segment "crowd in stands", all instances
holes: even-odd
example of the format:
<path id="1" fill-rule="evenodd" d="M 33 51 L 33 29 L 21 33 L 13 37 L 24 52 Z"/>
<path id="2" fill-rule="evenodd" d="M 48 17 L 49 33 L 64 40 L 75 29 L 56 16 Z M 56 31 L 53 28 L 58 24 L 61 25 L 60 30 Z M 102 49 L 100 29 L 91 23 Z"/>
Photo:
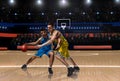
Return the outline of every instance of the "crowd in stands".
<path id="1" fill-rule="evenodd" d="M 65 35 L 65 36 L 69 42 L 70 44 L 77 45 L 89 45 L 93 44 L 93 45 L 108 44 L 112 44 L 120 40 L 120 33 L 79 33 L 75 34 L 71 33 L 72 34 Z"/>
<path id="2" fill-rule="evenodd" d="M 11 42 L 12 45 L 17 46 L 21 45 L 25 43 L 32 42 L 36 41 L 40 36 L 40 34 L 34 33 L 36 34 L 29 33 L 31 34 L 18 34 L 16 38 L 14 38 Z"/>
<path id="3" fill-rule="evenodd" d="M 120 41 L 120 33 L 66 33 L 62 34 L 64 35 L 67 40 L 68 40 L 69 44 L 76 45 L 87 45 L 92 44 L 96 45 L 99 44 L 97 45 L 103 44 L 107 44 L 105 45 L 109 44 L 112 44 Z M 40 34 L 34 33 L 35 34 L 31 33 L 29 34 L 18 34 L 18 36 L 11 41 L 11 44 L 15 46 L 18 46 L 28 42 L 32 42 L 37 40 L 40 36 Z"/>

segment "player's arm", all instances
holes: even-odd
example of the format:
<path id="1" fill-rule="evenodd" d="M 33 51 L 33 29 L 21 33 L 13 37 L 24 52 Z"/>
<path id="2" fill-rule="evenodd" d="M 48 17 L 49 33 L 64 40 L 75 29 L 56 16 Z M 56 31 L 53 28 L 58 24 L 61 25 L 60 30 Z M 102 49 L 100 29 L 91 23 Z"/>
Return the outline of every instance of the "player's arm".
<path id="1" fill-rule="evenodd" d="M 54 48 L 54 46 L 52 42 L 51 47 L 53 50 Z"/>
<path id="2" fill-rule="evenodd" d="M 55 49 L 59 49 L 61 44 L 61 40 L 62 42 L 61 38 L 58 38 L 57 43 L 57 45 Z"/>
<path id="3" fill-rule="evenodd" d="M 41 42 L 42 37 L 40 37 L 37 41 L 28 43 L 25 44 L 28 45 L 35 45 L 39 44 L 40 40 Z"/>
<path id="4" fill-rule="evenodd" d="M 40 45 L 37 45 L 38 47 L 39 48 L 50 44 L 53 43 L 53 42 L 55 39 L 57 35 L 58 31 L 54 31 L 53 34 L 50 39 L 46 42 Z"/>

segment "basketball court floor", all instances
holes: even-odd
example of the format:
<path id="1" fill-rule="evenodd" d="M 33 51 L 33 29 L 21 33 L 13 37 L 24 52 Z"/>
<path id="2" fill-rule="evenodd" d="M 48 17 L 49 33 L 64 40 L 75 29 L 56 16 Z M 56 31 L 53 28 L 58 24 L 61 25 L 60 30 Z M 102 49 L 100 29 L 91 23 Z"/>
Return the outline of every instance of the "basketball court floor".
<path id="1" fill-rule="evenodd" d="M 74 73 L 71 77 L 67 77 L 67 70 L 66 68 L 59 60 L 55 59 L 53 67 L 54 74 L 53 75 L 49 75 L 48 72 L 48 67 L 49 61 L 48 57 L 44 55 L 42 58 L 39 58 L 35 60 L 29 65 L 28 64 L 28 69 L 25 71 L 20 68 L 22 65 L 23 64 L 37 51 L 29 51 L 25 52 L 17 51 L 11 51 L 7 50 L 9 51 L 0 51 L 0 81 L 120 81 L 120 50 L 97 50 L 87 51 L 89 50 L 82 51 L 84 50 L 78 51 L 70 51 L 70 54 L 78 65 L 79 65 L 80 69 L 80 71 L 78 72 L 74 72 Z"/>

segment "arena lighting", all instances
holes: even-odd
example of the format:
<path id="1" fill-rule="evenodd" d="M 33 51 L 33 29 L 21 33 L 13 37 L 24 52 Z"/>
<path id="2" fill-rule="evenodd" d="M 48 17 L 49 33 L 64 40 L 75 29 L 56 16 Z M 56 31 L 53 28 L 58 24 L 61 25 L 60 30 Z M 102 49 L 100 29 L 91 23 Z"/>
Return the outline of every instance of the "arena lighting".
<path id="1" fill-rule="evenodd" d="M 85 0 L 85 4 L 88 5 L 89 5 L 93 2 L 90 0 Z"/>
<path id="2" fill-rule="evenodd" d="M 15 0 L 9 0 L 10 5 L 11 4 L 15 4 Z"/>
<path id="3" fill-rule="evenodd" d="M 14 15 L 17 15 L 17 13 L 14 13 Z"/>
<path id="4" fill-rule="evenodd" d="M 97 12 L 96 12 L 97 15 L 101 13 Z"/>
<path id="5" fill-rule="evenodd" d="M 60 7 L 67 7 L 69 5 L 68 0 L 59 0 L 59 3 Z"/>
<path id="6" fill-rule="evenodd" d="M 113 14 L 115 12 L 110 12 L 110 14 Z"/>
<path id="7" fill-rule="evenodd" d="M 42 12 L 41 14 L 44 15 L 46 14 Z"/>
<path id="8" fill-rule="evenodd" d="M 31 15 L 30 11 L 28 14 L 29 15 Z"/>
<path id="9" fill-rule="evenodd" d="M 56 15 L 58 15 L 57 11 L 55 14 Z"/>
<path id="10" fill-rule="evenodd" d="M 81 14 L 85 15 L 87 13 L 84 12 Z"/>
<path id="11" fill-rule="evenodd" d="M 120 0 L 115 0 L 116 5 L 117 4 L 120 4 Z"/>
<path id="12" fill-rule="evenodd" d="M 69 11 L 69 15 L 72 15 L 71 11 L 70 13 Z"/>
<path id="13" fill-rule="evenodd" d="M 14 0 L 12 0 L 8 1 L 12 4 L 14 3 Z"/>
<path id="14" fill-rule="evenodd" d="M 36 1 L 37 5 L 42 5 L 43 4 L 42 0 L 38 0 Z"/>
<path id="15" fill-rule="evenodd" d="M 120 0 L 115 0 L 116 3 L 120 3 Z"/>

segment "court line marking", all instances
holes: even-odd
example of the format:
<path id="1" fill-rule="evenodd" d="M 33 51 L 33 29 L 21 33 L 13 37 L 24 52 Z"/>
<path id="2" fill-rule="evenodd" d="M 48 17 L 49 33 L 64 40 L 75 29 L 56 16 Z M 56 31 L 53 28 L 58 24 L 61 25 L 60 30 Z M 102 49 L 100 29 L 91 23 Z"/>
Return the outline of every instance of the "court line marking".
<path id="1" fill-rule="evenodd" d="M 99 55 L 99 53 L 86 53 L 82 55 L 73 55 L 76 56 L 90 56 Z M 34 53 L 27 53 L 27 55 L 34 55 Z"/>
<path id="2" fill-rule="evenodd" d="M 93 68 L 91 67 L 96 68 L 120 68 L 120 65 L 77 65 L 80 67 L 86 67 Z M 11 67 L 9 68 L 14 67 L 16 68 L 17 67 L 21 67 L 23 65 L 1 65 L 0 68 L 8 68 Z M 28 67 L 49 67 L 49 65 L 28 65 Z M 53 67 L 65 67 L 65 65 L 53 65 Z M 72 66 L 71 64 L 70 66 Z"/>

